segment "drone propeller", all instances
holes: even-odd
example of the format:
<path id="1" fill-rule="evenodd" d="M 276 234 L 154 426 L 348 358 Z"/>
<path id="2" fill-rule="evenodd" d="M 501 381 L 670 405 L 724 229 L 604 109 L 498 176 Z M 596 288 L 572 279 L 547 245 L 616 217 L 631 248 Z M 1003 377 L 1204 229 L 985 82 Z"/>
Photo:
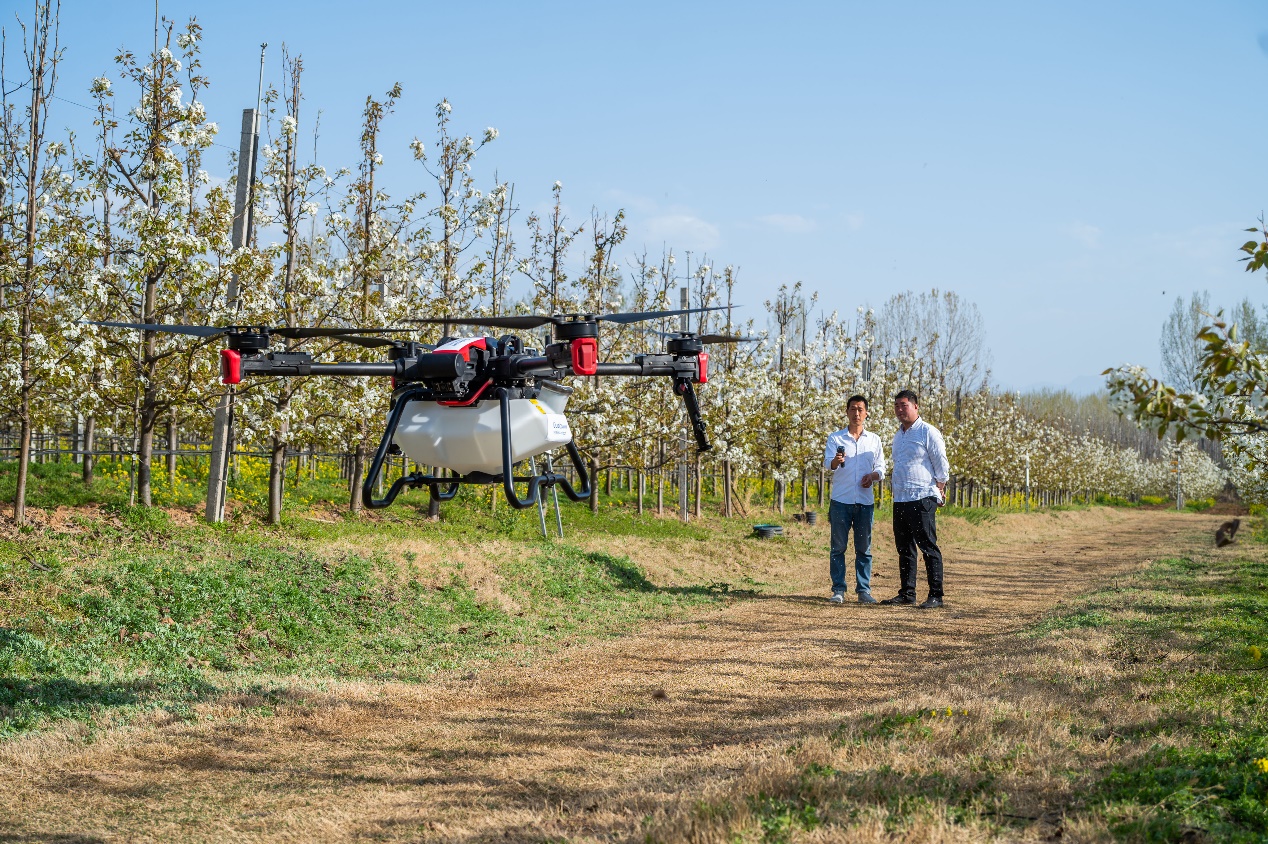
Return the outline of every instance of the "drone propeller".
<path id="1" fill-rule="evenodd" d="M 337 335 L 332 338 L 341 342 L 351 343 L 367 348 L 394 347 L 399 348 L 405 346 L 402 341 L 389 338 L 368 337 L 357 335 Z M 436 345 L 419 343 L 414 346 L 430 351 L 435 349 Z"/>
<path id="2" fill-rule="evenodd" d="M 425 318 L 411 319 L 406 321 L 429 324 L 452 324 L 486 326 L 528 330 L 546 325 L 562 326 L 569 323 L 606 321 L 621 324 L 628 324 L 643 321 L 703 312 L 726 309 L 726 306 L 664 311 L 613 313 L 600 315 L 584 314 L 525 315 L 495 317 L 467 317 Z"/>
<path id="3" fill-rule="evenodd" d="M 704 334 L 698 335 L 688 332 L 654 332 L 660 336 L 671 339 L 679 338 L 684 339 L 694 339 L 703 345 L 724 344 L 730 344 L 757 341 L 761 338 L 746 336 L 737 336 L 718 334 Z"/>
<path id="4" fill-rule="evenodd" d="M 251 326 L 199 326 L 168 324 L 147 324 L 95 321 L 91 321 L 86 324 L 186 335 L 204 338 L 212 338 L 223 334 L 256 333 L 285 337 L 290 339 L 331 338 L 367 347 L 392 346 L 396 341 L 390 339 L 359 336 L 364 333 L 393 333 L 408 332 L 416 330 L 408 328 L 315 328 Z"/>

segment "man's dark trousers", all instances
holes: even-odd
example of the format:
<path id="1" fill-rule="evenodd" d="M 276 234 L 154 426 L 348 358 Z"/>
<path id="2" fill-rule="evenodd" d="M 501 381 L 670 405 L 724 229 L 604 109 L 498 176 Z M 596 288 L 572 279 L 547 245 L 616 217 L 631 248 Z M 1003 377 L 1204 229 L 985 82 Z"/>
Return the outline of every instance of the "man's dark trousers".
<path id="1" fill-rule="evenodd" d="M 899 561 L 901 583 L 899 594 L 915 601 L 916 595 L 917 549 L 921 551 L 924 557 L 930 598 L 943 599 L 943 559 L 936 542 L 936 515 L 938 503 L 935 497 L 930 496 L 913 502 L 894 502 L 893 507 L 893 524 L 895 540 Z"/>

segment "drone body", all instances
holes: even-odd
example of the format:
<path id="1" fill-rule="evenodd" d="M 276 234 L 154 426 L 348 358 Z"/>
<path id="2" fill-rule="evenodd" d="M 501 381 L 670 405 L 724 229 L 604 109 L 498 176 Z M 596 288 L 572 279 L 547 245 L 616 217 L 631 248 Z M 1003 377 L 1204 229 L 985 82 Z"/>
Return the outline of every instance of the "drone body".
<path id="1" fill-rule="evenodd" d="M 451 500 L 461 484 L 501 484 L 509 503 L 518 509 L 536 505 L 542 488 L 557 487 L 577 502 L 590 496 L 589 479 L 564 411 L 572 390 L 558 382 L 570 376 L 656 376 L 672 378 L 673 393 L 683 398 L 699 450 L 710 448 L 693 387 L 708 381 L 708 343 L 744 342 L 747 338 L 679 332 L 668 336 L 665 353 L 636 355 L 624 363 L 598 361 L 598 322 L 609 321 L 620 325 L 717 309 L 701 308 L 676 311 L 606 314 L 418 319 L 410 322 L 528 329 L 552 324 L 554 341 L 541 352 L 526 348 L 520 336 L 446 338 L 437 346 L 364 335 L 418 330 L 403 329 L 224 327 L 97 323 L 106 326 L 209 337 L 227 335 L 229 348 L 221 351 L 222 382 L 232 387 L 246 376 L 375 376 L 392 378 L 393 394 L 386 428 L 362 488 L 363 503 L 370 508 L 387 507 L 404 488 L 427 488 L 436 500 Z M 271 334 L 292 339 L 331 338 L 370 348 L 387 347 L 388 361 L 319 363 L 304 351 L 268 352 Z M 514 467 L 561 446 L 565 447 L 575 472 L 576 486 L 564 475 L 551 471 L 515 476 Z M 387 456 L 402 453 L 423 469 L 397 479 L 382 500 L 373 496 Z M 521 499 L 515 484 L 527 484 L 527 494 Z M 432 467 L 444 468 L 449 474 L 432 473 Z"/>
<path id="2" fill-rule="evenodd" d="M 464 475 L 474 472 L 496 474 L 502 471 L 502 427 L 499 401 L 479 400 L 468 406 L 451 406 L 435 401 L 411 400 L 405 408 L 393 439 L 403 453 L 419 466 L 439 466 Z M 571 442 L 573 434 L 563 411 L 572 389 L 545 381 L 536 398 L 518 398 L 509 400 L 511 455 L 513 463 L 519 463 Z"/>

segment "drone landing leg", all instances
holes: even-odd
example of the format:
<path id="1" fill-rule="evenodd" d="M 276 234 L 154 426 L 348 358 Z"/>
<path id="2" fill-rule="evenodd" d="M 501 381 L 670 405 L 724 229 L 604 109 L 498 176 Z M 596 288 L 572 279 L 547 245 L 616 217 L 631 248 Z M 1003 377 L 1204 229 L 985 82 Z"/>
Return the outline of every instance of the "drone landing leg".
<path id="1" fill-rule="evenodd" d="M 578 475 L 580 490 L 574 489 L 565 476 L 551 472 L 545 475 L 534 474 L 528 477 L 515 478 L 513 468 L 510 417 L 510 400 L 508 390 L 498 387 L 497 394 L 500 405 L 501 437 L 503 468 L 501 479 L 508 504 L 517 509 L 525 509 L 537 502 L 541 486 L 562 486 L 566 495 L 573 501 L 584 501 L 591 495 L 590 481 L 575 442 L 571 441 L 566 446 Z M 526 498 L 521 499 L 515 491 L 515 482 L 528 483 Z M 497 481 L 495 475 L 491 480 Z"/>
<path id="2" fill-rule="evenodd" d="M 564 537 L 561 513 L 559 503 L 558 491 L 556 487 L 552 486 L 551 490 L 552 494 L 556 518 L 558 534 L 561 539 Z M 553 474 L 553 462 L 551 454 L 548 451 L 544 456 L 546 468 L 548 474 Z"/>
<path id="3" fill-rule="evenodd" d="M 540 528 L 544 539 L 548 538 L 545 515 L 545 503 L 540 494 L 537 499 L 537 503 L 538 507 Z M 534 459 L 530 457 L 530 470 L 536 476 L 536 468 Z"/>
<path id="4" fill-rule="evenodd" d="M 693 430 L 699 452 L 706 452 L 711 450 L 711 446 L 708 440 L 706 428 L 702 418 L 699 406 L 694 390 L 690 381 L 683 379 L 677 379 L 674 384 L 674 392 L 683 397 L 689 420 Z"/>
<path id="5" fill-rule="evenodd" d="M 405 487 L 414 489 L 427 486 L 433 500 L 441 502 L 450 500 L 457 495 L 459 483 L 417 472 L 401 477 L 394 482 L 383 499 L 374 499 L 374 491 L 405 407 L 413 398 L 425 394 L 422 387 L 403 392 L 397 399 L 389 416 L 387 426 L 362 487 L 362 502 L 367 509 L 382 509 L 390 505 Z"/>

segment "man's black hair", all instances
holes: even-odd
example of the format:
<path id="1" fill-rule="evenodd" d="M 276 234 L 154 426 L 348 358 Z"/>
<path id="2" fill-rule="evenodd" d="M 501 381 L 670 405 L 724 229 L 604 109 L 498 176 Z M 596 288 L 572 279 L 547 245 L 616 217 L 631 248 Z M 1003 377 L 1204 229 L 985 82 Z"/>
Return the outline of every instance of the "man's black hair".
<path id="1" fill-rule="evenodd" d="M 847 411 L 854 402 L 861 401 L 864 405 L 865 410 L 869 409 L 867 398 L 857 394 L 850 397 L 847 401 Z"/>
<path id="2" fill-rule="evenodd" d="M 916 393 L 908 388 L 898 392 L 894 398 L 895 403 L 902 399 L 906 399 L 914 405 L 919 406 L 918 398 Z"/>

